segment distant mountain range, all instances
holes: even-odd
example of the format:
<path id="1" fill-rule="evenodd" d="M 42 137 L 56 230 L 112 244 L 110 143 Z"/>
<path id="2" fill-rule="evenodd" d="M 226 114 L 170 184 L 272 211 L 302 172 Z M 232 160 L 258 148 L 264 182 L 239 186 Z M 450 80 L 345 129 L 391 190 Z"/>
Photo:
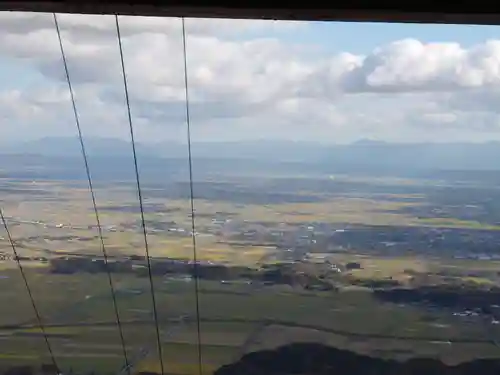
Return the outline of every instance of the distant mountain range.
<path id="1" fill-rule="evenodd" d="M 452 170 L 457 171 L 500 171 L 500 142 L 474 143 L 424 143 L 402 144 L 365 140 L 346 145 L 329 145 L 306 142 L 276 141 L 264 140 L 258 141 L 224 142 L 193 142 L 192 147 L 194 163 L 200 167 L 211 161 L 210 165 L 223 163 L 225 169 L 236 169 L 249 166 L 253 163 L 261 168 L 291 168 L 296 172 L 347 173 L 352 172 L 369 173 L 412 174 L 427 171 Z M 51 157 L 53 159 L 81 158 L 80 144 L 77 138 L 45 138 L 39 140 L 20 143 L 12 143 L 0 145 L 0 155 L 6 155 Z M 173 142 L 137 144 L 136 149 L 140 160 L 159 165 L 166 159 L 175 159 L 181 164 L 187 157 L 187 145 Z M 85 140 L 89 158 L 103 160 L 112 159 L 116 162 L 123 158 L 130 160 L 132 153 L 130 142 L 117 139 L 90 138 Z"/>
<path id="2" fill-rule="evenodd" d="M 0 145 L 1 149 L 0 153 L 5 154 L 30 154 L 48 156 L 64 156 L 68 157 L 81 155 L 81 146 L 78 137 L 49 137 L 31 141 L 4 143 Z M 131 144 L 123 140 L 110 138 L 90 138 L 84 142 L 86 150 L 89 155 L 108 156 L 117 156 L 130 155 L 132 151 Z M 137 151 L 143 154 L 149 154 L 156 156 L 154 152 L 150 153 L 149 147 L 141 145 L 136 145 Z"/>
<path id="3" fill-rule="evenodd" d="M 299 160 L 305 156 L 311 157 L 319 147 L 314 143 L 281 141 L 264 141 L 222 142 L 192 142 L 192 156 L 208 158 L 227 158 L 264 159 L 268 160 L 273 158 Z M 9 154 L 29 153 L 49 156 L 73 156 L 80 155 L 81 151 L 79 139 L 75 137 L 49 137 L 33 141 L 5 143 L 0 144 L 0 153 Z M 121 156 L 130 155 L 132 150 L 130 141 L 111 138 L 86 138 L 85 147 L 89 155 L 110 156 Z M 151 157 L 184 158 L 188 155 L 187 144 L 175 142 L 151 143 L 144 144 L 136 142 L 136 150 L 139 155 Z M 298 151 L 300 155 L 296 155 Z"/>
<path id="4" fill-rule="evenodd" d="M 430 170 L 500 170 L 500 142 L 476 143 L 428 143 L 398 144 L 379 142 L 362 142 L 349 145 L 335 146 L 329 147 L 328 151 L 322 161 L 338 168 L 347 169 L 372 169 L 390 170 L 403 172 L 407 170 L 421 171 Z"/>

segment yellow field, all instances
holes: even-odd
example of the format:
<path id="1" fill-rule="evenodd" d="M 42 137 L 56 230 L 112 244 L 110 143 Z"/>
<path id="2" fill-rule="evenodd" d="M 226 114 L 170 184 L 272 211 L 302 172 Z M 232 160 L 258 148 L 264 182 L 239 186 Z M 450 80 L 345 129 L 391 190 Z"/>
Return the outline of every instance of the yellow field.
<path id="1" fill-rule="evenodd" d="M 348 271 L 354 276 L 358 278 L 381 279 L 385 279 L 391 277 L 396 280 L 402 281 L 407 280 L 410 276 L 405 273 L 405 270 L 411 270 L 422 274 L 428 270 L 429 266 L 428 262 L 424 259 L 416 257 L 399 257 L 387 258 L 373 257 L 351 254 L 347 255 L 339 254 L 335 254 L 328 258 L 333 262 L 337 262 L 343 264 L 350 262 L 355 262 L 360 263 L 362 269 L 359 269 Z"/>
<path id="2" fill-rule="evenodd" d="M 260 246 L 232 246 L 225 244 L 216 243 L 212 240 L 198 241 L 197 246 L 197 256 L 198 260 L 225 263 L 250 265 L 255 264 L 264 256 L 273 251 L 269 248 Z M 164 239 L 156 245 L 152 247 L 152 252 L 157 256 L 165 256 L 174 258 L 193 259 L 193 246 L 191 238 L 182 238 L 180 239 Z"/>
<path id="3" fill-rule="evenodd" d="M 499 229 L 500 226 L 485 226 L 477 222 L 442 218 L 418 219 L 410 215 L 398 213 L 398 209 L 415 205 L 415 203 L 345 197 L 310 203 L 298 203 L 261 205 L 253 204 L 240 205 L 229 202 L 195 199 L 196 223 L 198 227 L 209 226 L 217 213 L 224 212 L 230 213 L 235 220 L 267 222 L 271 224 L 314 222 L 345 223 L 379 225 L 415 225 Z M 58 201 L 18 196 L 14 193 L 9 205 L 5 209 L 6 215 L 26 220 L 41 221 L 52 224 L 71 224 L 71 228 L 56 228 L 33 224 L 13 225 L 11 229 L 15 240 L 30 237 L 29 241 L 23 241 L 24 248 L 20 247 L 20 255 L 31 251 L 34 255 L 39 249 L 54 252 L 81 252 L 102 254 L 97 229 L 85 229 L 90 225 L 95 225 L 95 217 L 87 187 L 71 188 L 56 183 L 40 181 L 36 185 L 61 195 Z M 248 265 L 256 264 L 263 257 L 272 253 L 270 249 L 263 247 L 239 247 L 216 243 L 217 237 L 205 234 L 197 238 L 197 255 L 200 260 Z M 110 190 L 95 190 L 102 226 L 137 224 L 141 216 L 137 213 L 105 211 L 106 206 L 137 205 L 137 197 L 134 189 L 125 190 L 118 186 Z M 156 232 L 148 231 L 148 241 L 152 255 L 189 259 L 193 257 L 192 240 L 189 236 L 181 237 L 166 231 Z M 165 212 L 145 213 L 146 219 L 167 222 L 173 221 L 175 226 L 191 231 L 190 200 L 171 200 L 156 198 L 146 202 L 165 206 Z M 110 254 L 144 254 L 144 240 L 141 231 L 114 232 L 106 230 L 104 241 Z M 422 263 L 400 262 L 395 265 L 387 261 L 377 260 L 375 264 L 366 261 L 363 271 L 354 271 L 365 277 L 383 277 L 400 273 L 400 268 L 422 270 Z M 67 236 L 77 237 L 68 240 Z"/>
<path id="4" fill-rule="evenodd" d="M 418 219 L 415 223 L 422 225 L 453 228 L 472 228 L 494 230 L 500 230 L 500 225 L 489 225 L 481 223 L 476 221 L 466 220 L 462 220 L 450 218 L 427 218 L 425 219 Z"/>
<path id="5" fill-rule="evenodd" d="M 480 285 L 495 285 L 495 283 L 493 281 L 483 277 L 463 277 L 462 280 L 466 282 L 469 282 Z"/>

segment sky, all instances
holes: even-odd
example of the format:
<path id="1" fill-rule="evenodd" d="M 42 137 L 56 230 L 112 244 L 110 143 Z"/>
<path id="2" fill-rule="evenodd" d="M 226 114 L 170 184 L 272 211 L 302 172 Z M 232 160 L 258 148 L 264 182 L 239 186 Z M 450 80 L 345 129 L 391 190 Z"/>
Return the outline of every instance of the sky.
<path id="1" fill-rule="evenodd" d="M 359 23 L 202 19 L 186 19 L 187 68 L 191 115 L 192 141 L 227 141 L 269 139 L 333 143 L 348 143 L 363 139 L 383 140 L 390 142 L 482 142 L 500 139 L 500 26 Z M 4 142 L 29 140 L 47 137 L 76 135 L 76 127 L 52 14 L 1 12 L 0 18 L 0 139 Z M 134 128 L 138 140 L 142 142 L 184 141 L 186 136 L 185 92 L 182 30 L 180 18 L 119 17 Z M 124 91 L 114 16 L 66 15 L 58 15 L 71 81 L 75 91 L 77 109 L 84 137 L 129 138 Z"/>

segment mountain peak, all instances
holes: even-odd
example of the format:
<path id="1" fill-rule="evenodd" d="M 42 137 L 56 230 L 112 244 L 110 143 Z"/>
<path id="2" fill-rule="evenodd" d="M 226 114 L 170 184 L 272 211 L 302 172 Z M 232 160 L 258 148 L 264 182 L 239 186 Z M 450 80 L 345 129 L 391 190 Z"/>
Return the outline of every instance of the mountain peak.
<path id="1" fill-rule="evenodd" d="M 384 141 L 369 139 L 371 138 L 362 138 L 352 143 L 352 145 L 387 145 L 388 143 Z"/>

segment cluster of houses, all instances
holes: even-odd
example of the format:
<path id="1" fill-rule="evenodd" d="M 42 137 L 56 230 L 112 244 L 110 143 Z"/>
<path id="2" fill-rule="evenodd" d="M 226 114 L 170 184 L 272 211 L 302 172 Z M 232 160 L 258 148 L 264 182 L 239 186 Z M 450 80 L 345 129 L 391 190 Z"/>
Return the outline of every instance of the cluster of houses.
<path id="1" fill-rule="evenodd" d="M 0 261 L 31 261 L 42 262 L 44 263 L 49 261 L 46 257 L 36 256 L 28 257 L 30 256 L 15 256 L 11 253 L 7 253 L 3 252 L 0 251 Z"/>

